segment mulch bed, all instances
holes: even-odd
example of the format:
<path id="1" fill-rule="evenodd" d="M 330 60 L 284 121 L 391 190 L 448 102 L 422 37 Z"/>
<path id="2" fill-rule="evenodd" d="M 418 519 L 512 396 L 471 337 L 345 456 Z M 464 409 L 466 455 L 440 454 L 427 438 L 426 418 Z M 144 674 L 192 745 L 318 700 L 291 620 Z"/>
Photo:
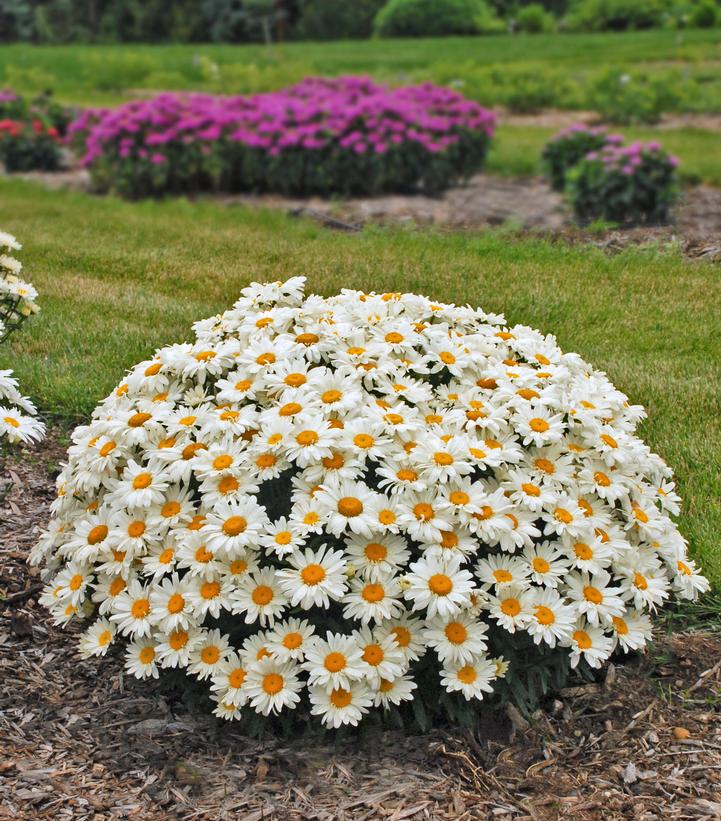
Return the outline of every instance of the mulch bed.
<path id="1" fill-rule="evenodd" d="M 53 491 L 52 477 L 64 453 L 57 430 L 42 447 L 14 454 L 0 475 L 0 486 L 10 478 L 15 485 L 0 507 L 0 820 L 61 819 L 104 821 L 111 819 L 230 819 L 248 821 L 267 819 L 455 819 L 526 819 L 530 821 L 557 819 L 635 819 L 639 821 L 721 818 L 721 634 L 691 631 L 660 637 L 648 653 L 610 668 L 604 683 L 566 688 L 526 722 L 515 711 L 487 722 L 485 730 L 474 734 L 451 729 L 414 737 L 397 732 L 351 736 L 335 743 L 332 735 L 305 737 L 296 741 L 254 740 L 207 714 L 190 713 L 170 700 L 157 683 L 137 682 L 123 674 L 120 660 L 80 661 L 68 632 L 53 627 L 37 601 L 39 578 L 24 560 L 46 518 Z"/>

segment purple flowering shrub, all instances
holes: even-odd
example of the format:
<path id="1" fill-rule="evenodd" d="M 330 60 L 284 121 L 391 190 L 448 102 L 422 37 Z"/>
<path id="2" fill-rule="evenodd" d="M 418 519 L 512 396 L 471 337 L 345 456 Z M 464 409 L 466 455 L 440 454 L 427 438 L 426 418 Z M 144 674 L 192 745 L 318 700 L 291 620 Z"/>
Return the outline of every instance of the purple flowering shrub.
<path id="1" fill-rule="evenodd" d="M 83 164 L 90 169 L 96 188 L 134 198 L 205 190 L 238 191 L 273 191 L 291 195 L 368 194 L 419 189 L 433 194 L 480 170 L 496 123 L 492 113 L 454 91 L 429 84 L 391 89 L 360 76 L 333 79 L 309 78 L 288 89 L 247 97 L 222 97 L 203 94 L 162 94 L 152 100 L 132 102 L 111 110 L 90 110 L 68 127 L 69 144 L 83 146 Z"/>
<path id="2" fill-rule="evenodd" d="M 623 136 L 616 134 L 608 134 L 603 127 L 592 127 L 578 122 L 562 130 L 548 141 L 543 150 L 541 159 L 543 172 L 554 190 L 561 191 L 565 188 L 567 172 L 592 151 L 597 151 L 608 145 L 620 145 L 623 141 Z"/>
<path id="3" fill-rule="evenodd" d="M 635 142 L 626 146 L 607 145 L 598 151 L 592 151 L 568 173 L 567 190 L 577 219 L 582 223 L 601 220 L 622 224 L 663 223 L 669 220 L 671 207 L 678 197 L 677 158 L 662 149 L 658 142 Z"/>

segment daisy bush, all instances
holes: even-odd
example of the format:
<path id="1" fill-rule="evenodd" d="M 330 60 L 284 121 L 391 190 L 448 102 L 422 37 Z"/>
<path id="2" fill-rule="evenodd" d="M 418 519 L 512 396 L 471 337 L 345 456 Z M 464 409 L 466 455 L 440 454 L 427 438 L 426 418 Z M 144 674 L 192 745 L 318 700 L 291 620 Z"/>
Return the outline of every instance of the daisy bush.
<path id="1" fill-rule="evenodd" d="M 195 324 L 195 341 L 166 347 L 135 367 L 74 435 L 68 462 L 61 472 L 51 525 L 33 552 L 31 562 L 46 564 L 43 601 L 59 626 L 88 621 L 79 641 L 83 657 L 102 656 L 116 647 L 129 673 L 142 680 L 173 667 L 206 684 L 220 718 L 310 715 L 332 728 L 359 722 L 367 714 L 466 717 L 493 694 L 518 699 L 572 667 L 591 672 L 616 652 L 639 650 L 650 639 L 653 615 L 672 598 L 693 599 L 709 585 L 691 560 L 673 518 L 680 509 L 671 471 L 634 433 L 645 413 L 575 353 L 562 353 L 553 337 L 471 307 L 442 304 L 415 294 L 344 292 L 331 298 L 303 295 L 303 278 L 281 283 L 250 285 L 230 311 Z"/>
<path id="2" fill-rule="evenodd" d="M 21 278 L 22 264 L 12 255 L 22 247 L 12 235 L 0 231 L 0 342 L 6 340 L 10 333 L 20 327 L 27 317 L 39 310 L 36 302 L 37 292 L 33 286 Z M 34 418 L 37 412 L 31 401 L 21 394 L 12 371 L 0 369 L 0 448 L 5 443 L 28 443 L 42 439 L 44 435 L 44 425 Z"/>
<path id="3" fill-rule="evenodd" d="M 350 76 L 335 79 L 311 78 L 284 90 L 247 97 L 222 97 L 204 94 L 163 94 L 151 100 L 126 103 L 114 109 L 87 110 L 68 129 L 68 143 L 83 150 L 83 162 L 89 169 L 97 188 L 135 197 L 214 189 L 223 191 L 266 190 L 296 195 L 323 194 L 365 194 L 421 188 L 433 193 L 477 171 L 482 164 L 494 129 L 495 115 L 454 91 L 429 84 L 391 89 L 367 78 Z"/>

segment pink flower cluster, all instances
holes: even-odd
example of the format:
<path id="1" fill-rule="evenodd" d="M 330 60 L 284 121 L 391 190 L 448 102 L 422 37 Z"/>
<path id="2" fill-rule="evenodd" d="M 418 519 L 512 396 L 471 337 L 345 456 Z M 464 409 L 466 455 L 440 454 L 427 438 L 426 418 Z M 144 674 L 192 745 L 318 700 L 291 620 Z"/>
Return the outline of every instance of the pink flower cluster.
<path id="1" fill-rule="evenodd" d="M 653 141 L 645 143 L 637 141 L 624 146 L 617 144 L 608 144 L 599 151 L 591 152 L 585 158 L 590 161 L 600 160 L 607 171 L 620 171 L 623 175 L 628 176 L 635 174 L 637 170 L 643 166 L 645 161 L 650 160 L 667 164 L 670 168 L 676 168 L 679 164 L 679 159 L 674 155 L 665 153 L 659 142 Z"/>
<path id="2" fill-rule="evenodd" d="M 458 141 L 460 132 L 477 131 L 490 138 L 496 121 L 492 113 L 450 89 L 429 84 L 391 89 L 364 77 L 349 76 L 333 79 L 309 78 L 288 89 L 249 97 L 222 97 L 203 94 L 162 94 L 152 100 L 131 102 L 114 109 L 86 110 L 68 129 L 69 139 L 85 136 L 84 165 L 91 165 L 108 151 L 117 151 L 121 158 L 137 157 L 158 165 L 165 162 L 168 149 L 177 144 L 199 144 L 209 150 L 218 141 L 228 141 L 267 151 L 271 157 L 294 149 L 315 150 L 336 146 L 358 154 L 383 154 L 394 146 L 414 141 L 430 153 L 442 152 Z"/>
<path id="3" fill-rule="evenodd" d="M 577 135 L 585 135 L 591 137 L 604 137 L 607 144 L 618 145 L 623 144 L 624 138 L 622 134 L 607 134 L 605 128 L 601 126 L 589 126 L 583 123 L 575 123 L 564 128 L 551 138 L 552 143 L 553 142 Z"/>

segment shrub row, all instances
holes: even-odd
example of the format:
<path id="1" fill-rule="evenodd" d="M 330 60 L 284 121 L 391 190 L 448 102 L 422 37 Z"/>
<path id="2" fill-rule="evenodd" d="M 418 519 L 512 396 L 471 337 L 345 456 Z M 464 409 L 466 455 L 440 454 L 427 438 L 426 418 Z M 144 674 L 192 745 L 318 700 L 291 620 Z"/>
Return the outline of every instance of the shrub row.
<path id="1" fill-rule="evenodd" d="M 434 193 L 477 171 L 483 163 L 494 127 L 493 114 L 451 90 L 427 84 L 390 90 L 363 77 L 348 77 L 331 80 L 311 78 L 283 91 L 249 97 L 162 94 L 153 100 L 129 103 L 112 110 L 88 110 L 68 127 L 70 144 L 83 146 L 83 162 L 90 170 L 97 189 L 134 197 L 207 190 L 238 191 L 246 190 L 273 191 L 291 195 L 371 194 L 418 189 Z"/>
<path id="2" fill-rule="evenodd" d="M 662 223 L 669 221 L 671 208 L 678 197 L 677 158 L 663 150 L 658 142 L 636 142 L 623 146 L 623 136 L 578 124 L 563 130 L 545 146 L 542 157 L 544 171 L 554 189 L 565 190 L 579 222 L 587 223 L 599 220 L 623 224 Z"/>
<path id="3" fill-rule="evenodd" d="M 517 113 L 530 113 L 550 107 L 571 110 L 594 110 L 605 120 L 624 124 L 657 122 L 664 112 L 699 113 L 721 111 L 721 77 L 717 71 L 703 67 L 687 69 L 641 70 L 615 66 L 579 73 L 541 63 L 520 65 L 482 65 L 468 62 L 464 64 L 452 63 L 437 63 L 431 66 L 429 74 L 434 82 L 451 85 L 468 97 L 488 106 L 504 106 Z"/>

